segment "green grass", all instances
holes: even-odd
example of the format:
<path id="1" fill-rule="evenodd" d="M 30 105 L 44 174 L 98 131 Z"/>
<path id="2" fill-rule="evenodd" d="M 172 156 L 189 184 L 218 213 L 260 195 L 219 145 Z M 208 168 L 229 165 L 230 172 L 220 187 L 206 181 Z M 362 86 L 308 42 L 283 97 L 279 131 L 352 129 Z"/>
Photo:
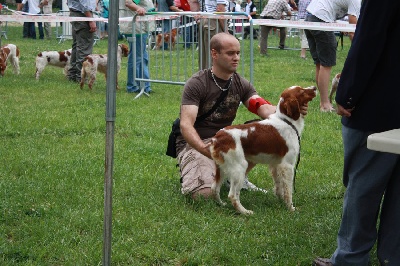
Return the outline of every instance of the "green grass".
<path id="1" fill-rule="evenodd" d="M 319 99 L 311 101 L 302 140 L 301 160 L 297 173 L 294 201 L 297 210 L 292 214 L 272 193 L 266 194 L 243 191 L 241 199 L 244 205 L 256 213 L 250 217 L 237 215 L 231 205 L 222 208 L 213 201 L 202 200 L 195 202 L 180 194 L 179 175 L 175 160 L 164 155 L 171 123 L 178 115 L 182 86 L 153 83 L 151 96 L 135 100 L 123 90 L 117 92 L 113 200 L 112 265 L 309 265 L 315 256 L 330 256 L 336 245 L 336 236 L 340 221 L 343 192 L 341 177 L 343 155 L 339 116 L 319 112 Z M 100 265 L 102 260 L 105 135 L 105 79 L 99 75 L 92 92 L 64 79 L 61 69 L 47 67 L 38 82 L 34 77 L 34 58 L 40 50 L 63 50 L 71 47 L 71 40 L 58 44 L 57 40 L 22 40 L 22 27 L 9 26 L 8 40 L 1 39 L 3 43 L 14 43 L 21 48 L 21 75 L 15 77 L 9 69 L 4 77 L 0 79 L 0 198 L 0 265 Z M 314 67 L 311 60 L 300 60 L 298 51 L 271 50 L 268 58 L 255 57 L 255 85 L 259 93 L 276 104 L 282 89 L 296 84 L 306 86 L 314 84 Z M 249 177 L 252 182 L 271 191 L 273 186 L 267 167 L 258 165 Z M 344 51 L 338 51 L 338 63 L 332 74 L 340 72 L 350 43 L 346 39 Z M 240 123 L 256 117 L 242 107 L 238 113 L 235 123 Z M 126 58 L 118 80 L 122 89 L 126 83 Z M 107 41 L 100 41 L 94 48 L 95 53 L 107 51 Z M 224 189 L 221 197 L 226 198 L 228 190 Z M 374 254 L 372 264 L 377 265 Z"/>

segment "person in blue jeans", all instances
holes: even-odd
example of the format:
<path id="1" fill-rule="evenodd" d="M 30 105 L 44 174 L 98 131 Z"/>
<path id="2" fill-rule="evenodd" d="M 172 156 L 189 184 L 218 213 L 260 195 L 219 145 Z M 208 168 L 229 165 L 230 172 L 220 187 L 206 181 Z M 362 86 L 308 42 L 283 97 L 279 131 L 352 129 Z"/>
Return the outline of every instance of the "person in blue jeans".
<path id="1" fill-rule="evenodd" d="M 146 47 L 147 42 L 148 38 L 148 34 L 136 34 L 135 39 L 136 37 L 136 48 L 135 52 L 136 56 L 136 65 L 135 69 L 136 73 L 136 77 L 139 78 L 150 79 L 148 64 L 149 60 L 148 53 Z M 128 73 L 127 78 L 127 92 L 132 93 L 136 93 L 140 92 L 140 82 L 136 81 L 135 83 L 133 80 L 134 63 L 133 58 L 133 42 L 132 38 L 128 38 L 129 46 L 128 62 L 127 69 Z M 150 82 L 144 82 L 145 89 L 143 90 L 147 93 L 151 93 Z"/>
<path id="2" fill-rule="evenodd" d="M 400 2 L 389 0 L 363 0 L 360 17 L 348 55 L 343 68 L 335 99 L 338 107 L 337 113 L 342 116 L 342 134 L 344 151 L 343 183 L 346 188 L 343 203 L 343 209 L 341 222 L 337 235 L 336 249 L 329 258 L 316 258 L 312 265 L 321 266 L 366 266 L 371 265 L 370 259 L 371 251 L 375 245 L 378 264 L 383 266 L 400 265 L 400 159 L 400 155 L 391 153 L 372 150 L 367 147 L 367 142 L 369 134 L 382 132 L 400 128 L 400 113 L 398 109 L 400 94 L 398 87 L 398 81 L 400 50 L 398 46 L 398 36 L 394 32 L 400 32 L 400 21 L 398 17 L 400 10 Z"/>
<path id="3" fill-rule="evenodd" d="M 135 72 L 137 78 L 149 79 L 149 70 L 148 66 L 149 58 L 146 48 L 148 37 L 148 32 L 155 29 L 154 22 L 135 22 L 135 36 L 132 36 L 133 30 L 133 24 L 130 20 L 129 22 L 120 22 L 120 32 L 127 37 L 129 44 L 129 49 L 127 71 L 127 93 L 136 93 L 140 92 L 142 84 L 144 87 L 144 93 L 151 93 L 150 82 L 142 82 L 134 81 L 133 77 Z M 131 0 L 126 0 L 124 1 L 120 1 L 119 10 L 119 18 L 130 17 L 134 17 L 135 15 L 144 16 L 147 12 L 154 11 L 154 4 L 149 0 L 142 0 L 137 3 Z M 134 66 L 134 52 L 136 57 L 136 65 Z M 134 39 L 136 43 L 136 47 L 134 51 Z"/>

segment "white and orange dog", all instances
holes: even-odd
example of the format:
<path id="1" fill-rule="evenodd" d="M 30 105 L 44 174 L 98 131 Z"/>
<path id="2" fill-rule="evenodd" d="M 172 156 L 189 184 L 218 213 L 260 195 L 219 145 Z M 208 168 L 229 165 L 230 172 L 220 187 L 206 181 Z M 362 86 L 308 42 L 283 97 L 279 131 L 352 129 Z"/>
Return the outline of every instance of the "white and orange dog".
<path id="1" fill-rule="evenodd" d="M 87 82 L 90 90 L 91 90 L 94 83 L 96 79 L 97 72 L 103 73 L 107 80 L 107 54 L 92 54 L 87 56 L 85 60 L 82 65 L 80 87 L 83 88 L 85 82 Z M 117 54 L 117 73 L 119 73 L 121 68 L 121 63 L 122 57 L 127 57 L 129 52 L 128 46 L 124 44 L 119 44 Z M 117 81 L 117 90 L 118 88 L 118 79 Z M 88 78 L 88 83 L 87 80 Z"/>
<path id="2" fill-rule="evenodd" d="M 164 34 L 162 33 L 157 34 L 156 38 L 156 42 L 154 48 L 153 46 L 153 50 L 157 50 L 160 49 L 163 43 L 163 41 L 167 44 L 171 43 L 171 48 L 174 49 L 176 44 L 177 38 L 177 28 L 175 28 L 171 30 L 172 31 Z"/>
<path id="3" fill-rule="evenodd" d="M 35 76 L 37 80 L 38 80 L 45 67 L 48 65 L 63 68 L 64 75 L 67 76 L 68 71 L 70 67 L 70 61 L 72 48 L 67 50 L 63 51 L 46 51 L 40 52 L 37 56 L 35 61 L 36 67 L 36 71 Z"/>
<path id="4" fill-rule="evenodd" d="M 212 139 L 210 147 L 211 155 L 217 166 L 217 171 L 215 180 L 211 187 L 216 199 L 220 204 L 225 205 L 220 196 L 220 189 L 224 179 L 230 179 L 230 190 L 228 196 L 232 204 L 237 211 L 242 214 L 253 214 L 253 211 L 245 209 L 240 202 L 240 191 L 245 178 L 246 172 L 249 166 L 253 166 L 260 163 L 268 165 L 275 184 L 274 194 L 283 200 L 291 211 L 295 210 L 292 200 L 292 195 L 295 169 L 300 149 L 300 137 L 304 127 L 304 117 L 301 113 L 301 108 L 316 96 L 316 87 L 303 88 L 298 86 L 293 86 L 283 91 L 275 113 L 267 119 L 260 121 L 242 125 L 229 126 L 219 131 Z"/>
<path id="5" fill-rule="evenodd" d="M 0 76 L 4 76 L 6 68 L 7 68 L 7 63 L 9 62 L 12 64 L 13 68 L 14 74 L 20 74 L 20 70 L 19 61 L 20 53 L 19 49 L 16 45 L 12 44 L 8 44 L 3 46 L 0 48 Z"/>

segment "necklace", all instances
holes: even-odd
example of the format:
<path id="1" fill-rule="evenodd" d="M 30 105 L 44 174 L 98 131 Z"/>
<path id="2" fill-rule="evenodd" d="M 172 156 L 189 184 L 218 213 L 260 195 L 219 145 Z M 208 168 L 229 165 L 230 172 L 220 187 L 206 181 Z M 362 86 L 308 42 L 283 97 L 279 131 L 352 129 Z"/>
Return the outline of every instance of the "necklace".
<path id="1" fill-rule="evenodd" d="M 227 86 L 224 87 L 226 88 L 223 88 L 218 84 L 216 80 L 213 72 L 212 69 L 210 69 L 213 80 L 216 85 L 221 91 L 225 91 L 229 89 L 230 88 L 232 83 L 232 79 L 233 75 L 229 78 L 229 85 Z"/>

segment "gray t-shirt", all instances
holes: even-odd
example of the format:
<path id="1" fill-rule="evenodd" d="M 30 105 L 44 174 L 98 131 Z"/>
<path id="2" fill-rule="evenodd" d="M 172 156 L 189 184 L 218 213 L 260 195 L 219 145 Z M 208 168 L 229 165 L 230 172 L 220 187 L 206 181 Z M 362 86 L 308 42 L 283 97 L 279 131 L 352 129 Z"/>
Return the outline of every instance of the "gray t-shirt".
<path id="1" fill-rule="evenodd" d="M 229 89 L 226 97 L 216 109 L 213 113 L 198 123 L 195 123 L 195 127 L 201 139 L 209 138 L 213 136 L 221 129 L 232 124 L 236 116 L 237 110 L 241 102 L 245 102 L 252 96 L 257 94 L 256 90 L 250 82 L 234 73 L 232 83 Z M 211 75 L 211 71 L 208 69 L 199 71 L 195 74 L 186 82 L 182 97 L 181 105 L 195 105 L 199 107 L 198 117 L 208 112 L 212 108 L 222 92 L 216 85 Z M 219 79 L 215 77 L 216 80 L 223 89 L 228 81 Z"/>
<path id="2" fill-rule="evenodd" d="M 347 15 L 353 15 L 358 18 L 360 14 L 361 0 L 314 0 L 310 2 L 308 8 L 307 6 L 307 11 L 323 21 L 330 23 L 334 22 L 338 19 L 340 19 Z"/>

